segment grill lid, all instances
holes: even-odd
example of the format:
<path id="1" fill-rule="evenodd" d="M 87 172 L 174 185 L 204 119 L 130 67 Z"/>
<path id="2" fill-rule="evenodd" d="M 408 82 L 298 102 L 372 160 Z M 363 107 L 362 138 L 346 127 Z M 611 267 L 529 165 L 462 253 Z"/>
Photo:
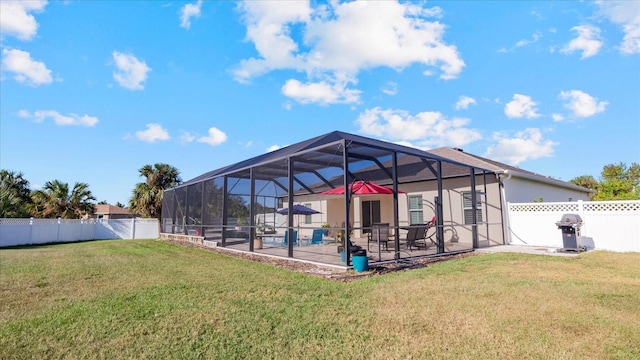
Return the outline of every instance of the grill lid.
<path id="1" fill-rule="evenodd" d="M 582 220 L 580 216 L 576 214 L 564 214 L 561 219 L 560 221 L 556 222 L 557 227 L 558 226 L 567 226 L 580 225 L 582 224 Z"/>

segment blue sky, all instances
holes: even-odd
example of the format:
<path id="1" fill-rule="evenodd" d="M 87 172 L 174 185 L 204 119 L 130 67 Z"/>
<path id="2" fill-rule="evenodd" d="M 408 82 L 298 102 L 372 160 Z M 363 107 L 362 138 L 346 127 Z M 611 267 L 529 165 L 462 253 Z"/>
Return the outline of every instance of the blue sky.
<path id="1" fill-rule="evenodd" d="M 598 176 L 604 164 L 640 162 L 640 2 L 636 1 L 516 1 L 394 2 L 214 1 L 0 1 L 2 63 L 0 89 L 0 164 L 3 169 L 22 172 L 35 190 L 54 178 L 69 183 L 86 182 L 97 199 L 127 204 L 143 165 L 163 162 L 177 167 L 185 181 L 205 172 L 324 133 L 338 130 L 425 149 L 449 146 L 563 180 L 586 174 Z"/>

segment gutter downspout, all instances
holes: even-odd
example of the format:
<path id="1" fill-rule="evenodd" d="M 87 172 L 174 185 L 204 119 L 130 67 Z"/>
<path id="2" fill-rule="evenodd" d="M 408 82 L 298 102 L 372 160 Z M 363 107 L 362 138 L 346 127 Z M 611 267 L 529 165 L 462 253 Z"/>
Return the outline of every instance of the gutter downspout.
<path id="1" fill-rule="evenodd" d="M 503 170 L 502 173 L 496 172 L 496 178 L 499 182 L 501 202 L 502 211 L 501 212 L 502 215 L 503 233 L 504 244 L 512 244 L 511 238 L 510 227 L 508 212 L 509 210 L 507 206 L 506 195 L 504 186 L 504 182 L 510 180 L 512 175 L 508 170 Z"/>

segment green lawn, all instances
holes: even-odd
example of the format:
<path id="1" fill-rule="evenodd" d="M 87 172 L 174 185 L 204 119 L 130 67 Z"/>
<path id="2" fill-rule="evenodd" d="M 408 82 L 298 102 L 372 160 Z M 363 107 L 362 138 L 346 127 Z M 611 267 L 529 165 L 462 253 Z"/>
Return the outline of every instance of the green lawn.
<path id="1" fill-rule="evenodd" d="M 426 268 L 371 277 L 348 283 L 326 280 L 211 252 L 152 240 L 114 240 L 0 250 L 0 359 L 89 358 L 171 358 L 376 359 L 466 358 L 471 359 L 640 359 L 640 254 L 593 252 L 574 258 L 513 254 L 480 255 L 434 264 Z"/>

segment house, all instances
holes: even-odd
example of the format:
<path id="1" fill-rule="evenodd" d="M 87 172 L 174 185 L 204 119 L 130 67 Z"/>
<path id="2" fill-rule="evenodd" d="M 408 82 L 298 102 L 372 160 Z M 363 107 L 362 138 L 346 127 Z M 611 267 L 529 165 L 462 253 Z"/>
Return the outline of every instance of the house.
<path id="1" fill-rule="evenodd" d="M 335 131 L 206 173 L 164 192 L 161 232 L 177 236 L 199 236 L 220 246 L 298 258 L 313 256 L 309 261 L 332 262 L 332 258 L 299 249 L 290 242 L 276 241 L 265 249 L 255 248 L 252 241 L 262 224 L 270 225 L 282 237 L 294 228 L 300 237 L 310 237 L 315 229 L 328 224 L 336 234 L 342 232 L 359 246 L 367 245 L 375 223 L 389 223 L 393 245 L 386 254 L 381 251 L 378 242 L 377 257 L 379 261 L 420 256 L 433 256 L 472 250 L 476 248 L 506 243 L 506 201 L 530 201 L 541 197 L 547 201 L 588 198 L 589 190 L 450 148 L 439 148 L 429 152 L 347 133 Z M 393 190 L 391 194 L 343 195 L 323 195 L 324 191 L 351 184 L 356 180 L 370 181 Z M 410 229 L 432 221 L 436 224 L 431 229 L 430 239 L 433 245 L 414 250 L 402 244 Z M 316 210 L 318 214 L 299 216 L 276 216 L 275 209 L 301 204 Z M 246 223 L 246 231 L 235 232 L 230 229 Z"/>
<path id="2" fill-rule="evenodd" d="M 540 200 L 554 202 L 566 201 L 589 200 L 589 195 L 592 191 L 582 187 L 468 153 L 458 148 L 441 147 L 427 152 L 456 163 L 442 163 L 440 175 L 442 183 L 442 206 L 449 211 L 443 215 L 443 238 L 447 241 L 459 241 L 473 236 L 472 232 L 476 230 L 478 239 L 474 247 L 484 247 L 509 243 L 508 235 L 507 202 L 530 202 Z M 401 189 L 407 195 L 398 197 L 400 213 L 400 226 L 429 222 L 437 214 L 435 205 L 439 202 L 437 181 L 429 167 L 421 166 L 422 159 L 410 157 L 398 158 L 398 168 L 406 172 Z M 354 228 L 367 232 L 372 223 L 393 223 L 393 198 L 386 196 L 369 196 L 360 198 L 355 196 L 351 216 Z M 339 223 L 342 219 L 331 214 L 341 214 L 342 201 L 338 198 L 322 199 L 309 195 L 298 197 L 298 201 L 316 209 L 326 209 L 327 215 L 326 222 L 330 224 Z M 374 165 L 354 172 L 354 177 L 367 179 L 375 183 L 388 186 L 393 184 L 380 167 Z M 476 189 L 476 221 L 478 226 L 474 229 L 472 198 L 472 182 Z M 484 169 L 488 171 L 475 175 L 471 181 L 469 169 Z M 336 185 L 342 183 L 342 176 L 333 181 Z M 382 163 L 386 168 L 391 166 L 390 160 Z M 355 235 L 363 236 L 357 229 Z M 467 169 L 458 164 L 468 165 Z"/>
<path id="3" fill-rule="evenodd" d="M 133 214 L 130 214 L 128 208 L 123 208 L 115 206 L 108 204 L 97 204 L 95 207 L 94 213 L 92 217 L 96 219 L 105 219 L 103 220 L 112 219 L 122 219 L 133 218 L 137 217 Z"/>
<path id="4" fill-rule="evenodd" d="M 501 184 L 503 189 L 503 195 L 505 202 L 532 202 L 537 201 L 556 202 L 585 200 L 589 200 L 589 196 L 593 191 L 570 183 L 547 176 L 540 175 L 523 169 L 498 162 L 465 152 L 459 148 L 442 147 L 433 150 L 429 150 L 430 153 L 445 157 L 468 165 L 480 167 L 492 170 Z"/>

